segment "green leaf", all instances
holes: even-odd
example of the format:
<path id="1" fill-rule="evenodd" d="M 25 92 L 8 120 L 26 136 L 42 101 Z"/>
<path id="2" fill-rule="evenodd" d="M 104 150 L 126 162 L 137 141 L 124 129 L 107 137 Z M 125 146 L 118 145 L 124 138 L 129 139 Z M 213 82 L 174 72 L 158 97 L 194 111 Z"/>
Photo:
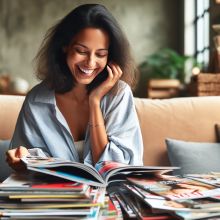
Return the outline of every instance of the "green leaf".
<path id="1" fill-rule="evenodd" d="M 179 54 L 175 51 L 169 48 L 164 48 L 149 56 L 147 56 L 145 61 L 141 63 L 142 64 L 138 67 L 140 68 L 140 72 L 148 78 L 154 78 L 179 79 L 182 83 L 184 80 L 185 72 L 185 62 L 189 59 L 193 59 L 192 57 L 181 55 Z"/>

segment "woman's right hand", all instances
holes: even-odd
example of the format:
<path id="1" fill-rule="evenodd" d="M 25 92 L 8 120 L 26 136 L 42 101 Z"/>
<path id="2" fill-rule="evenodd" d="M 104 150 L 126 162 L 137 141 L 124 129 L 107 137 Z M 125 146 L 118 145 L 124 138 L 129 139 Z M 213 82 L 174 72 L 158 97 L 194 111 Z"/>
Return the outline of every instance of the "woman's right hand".
<path id="1" fill-rule="evenodd" d="M 118 81 L 122 75 L 123 73 L 120 67 L 120 66 L 115 63 L 111 62 L 106 66 L 108 73 L 108 75 L 107 79 L 103 82 L 97 87 L 93 90 L 91 92 L 89 96 L 89 103 L 92 104 L 93 104 L 93 102 L 100 104 L 100 102 L 103 96 L 110 91 L 113 87 Z"/>
<path id="2" fill-rule="evenodd" d="M 22 157 L 27 155 L 29 154 L 28 149 L 22 146 L 19 147 L 11 150 L 8 150 L 6 153 L 6 161 L 12 169 L 16 170 L 17 171 L 25 170 L 25 166 L 21 160 Z"/>

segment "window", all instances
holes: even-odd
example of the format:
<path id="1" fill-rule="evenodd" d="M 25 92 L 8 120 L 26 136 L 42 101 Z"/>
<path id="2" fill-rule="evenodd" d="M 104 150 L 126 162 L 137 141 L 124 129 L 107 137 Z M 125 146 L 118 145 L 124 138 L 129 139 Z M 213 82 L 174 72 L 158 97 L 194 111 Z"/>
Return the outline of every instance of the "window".
<path id="1" fill-rule="evenodd" d="M 198 62 L 202 64 L 202 66 L 206 69 L 208 65 L 209 60 L 210 46 L 210 35 L 209 37 L 210 32 L 209 27 L 210 29 L 210 20 L 209 16 L 210 4 L 209 0 L 185 0 L 184 15 L 184 20 L 185 26 L 184 30 L 185 35 L 184 40 L 184 52 L 186 55 L 190 55 L 195 57 Z"/>

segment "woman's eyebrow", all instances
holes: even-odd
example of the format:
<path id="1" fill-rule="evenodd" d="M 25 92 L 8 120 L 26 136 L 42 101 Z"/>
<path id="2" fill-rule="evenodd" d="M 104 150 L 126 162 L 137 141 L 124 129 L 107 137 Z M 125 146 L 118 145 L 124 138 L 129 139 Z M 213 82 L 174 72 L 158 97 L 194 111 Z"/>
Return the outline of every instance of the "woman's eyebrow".
<path id="1" fill-rule="evenodd" d="M 75 43 L 76 46 L 80 46 L 85 48 L 86 49 L 90 49 L 88 47 L 80 43 Z M 98 49 L 98 51 L 108 51 L 107 47 L 106 49 L 104 48 L 100 48 L 102 49 Z"/>
<path id="2" fill-rule="evenodd" d="M 89 48 L 84 45 L 80 43 L 75 43 L 74 45 L 83 47 L 87 49 Z"/>

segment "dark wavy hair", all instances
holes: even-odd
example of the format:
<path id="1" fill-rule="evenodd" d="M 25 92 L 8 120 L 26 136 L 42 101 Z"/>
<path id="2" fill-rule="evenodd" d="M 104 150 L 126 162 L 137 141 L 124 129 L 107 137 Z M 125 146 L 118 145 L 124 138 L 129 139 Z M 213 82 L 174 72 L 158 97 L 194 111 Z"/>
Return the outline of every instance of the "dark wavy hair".
<path id="1" fill-rule="evenodd" d="M 72 74 L 70 71 L 66 62 L 66 53 L 62 49 L 71 44 L 73 37 L 83 29 L 88 27 L 92 27 L 104 30 L 108 33 L 110 40 L 108 59 L 118 64 L 121 68 L 123 72 L 121 79 L 129 84 L 133 89 L 136 82 L 136 78 L 137 68 L 131 55 L 129 43 L 116 20 L 108 10 L 103 5 L 95 4 L 85 4 L 80 6 L 79 6 L 73 10 L 62 19 L 55 25 L 48 30 L 37 54 L 34 60 L 36 65 L 36 74 L 38 78 L 45 81 L 49 86 L 52 89 L 59 93 L 64 93 L 70 91 L 73 87 L 75 82 Z M 107 71 L 105 67 L 102 73 L 97 76 L 87 87 L 88 92 L 89 92 L 107 78 Z"/>

